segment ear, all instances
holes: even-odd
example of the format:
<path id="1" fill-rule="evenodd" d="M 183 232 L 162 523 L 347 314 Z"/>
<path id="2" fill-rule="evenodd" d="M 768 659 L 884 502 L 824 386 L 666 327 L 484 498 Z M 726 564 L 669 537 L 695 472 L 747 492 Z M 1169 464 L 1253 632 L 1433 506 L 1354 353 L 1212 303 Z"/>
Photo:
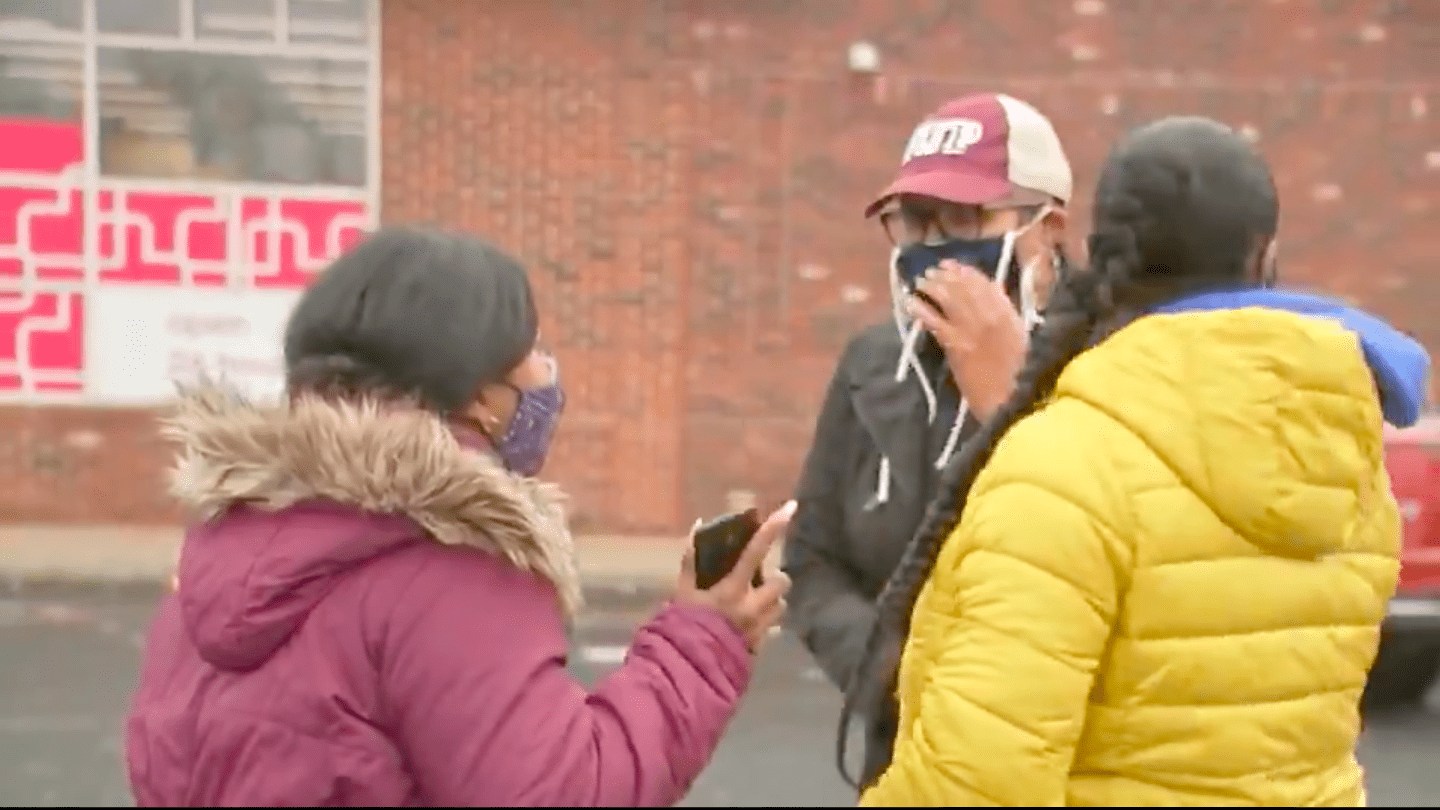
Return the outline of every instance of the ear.
<path id="1" fill-rule="evenodd" d="M 476 398 L 465 410 L 466 415 L 484 428 L 487 433 L 495 435 L 503 421 L 499 413 L 501 403 L 491 403 L 488 390 L 489 386 L 485 386 L 477 393 Z"/>
<path id="2" fill-rule="evenodd" d="M 1256 276 L 1261 285 L 1267 287 L 1275 286 L 1278 281 L 1278 238 L 1272 237 L 1266 244 L 1260 255 Z"/>
<path id="3" fill-rule="evenodd" d="M 1057 205 L 1049 208 L 1043 216 L 1040 224 L 1045 234 L 1048 243 L 1054 245 L 1064 245 L 1068 229 L 1069 219 L 1068 210 Z"/>
<path id="4" fill-rule="evenodd" d="M 1265 266 L 1275 265 L 1278 261 L 1278 238 L 1272 237 L 1267 243 L 1262 255 L 1262 264 Z"/>

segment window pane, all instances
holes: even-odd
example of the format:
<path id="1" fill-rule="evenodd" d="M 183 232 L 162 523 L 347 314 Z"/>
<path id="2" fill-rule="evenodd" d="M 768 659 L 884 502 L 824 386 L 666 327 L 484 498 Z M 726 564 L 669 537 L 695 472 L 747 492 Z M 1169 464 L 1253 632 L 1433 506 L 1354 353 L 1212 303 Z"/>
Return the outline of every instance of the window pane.
<path id="1" fill-rule="evenodd" d="M 4 0 L 0 5 L 0 30 L 18 33 L 26 27 L 49 28 L 58 28 L 78 31 L 82 26 L 82 0 Z"/>
<path id="2" fill-rule="evenodd" d="M 83 196 L 79 186 L 84 157 L 82 101 L 83 49 L 79 43 L 0 42 L 0 171 L 4 176 L 0 183 L 0 365 L 8 366 L 0 376 L 0 391 L 7 395 L 80 390 L 84 363 L 84 295 L 73 288 L 85 278 Z"/>
<path id="3" fill-rule="evenodd" d="M 107 33 L 165 35 L 179 36 L 179 5 L 177 0 L 96 0 L 97 30 Z"/>
<path id="4" fill-rule="evenodd" d="M 289 34 L 291 42 L 346 44 L 365 44 L 368 39 L 367 10 L 368 3 L 364 0 L 289 0 Z"/>
<path id="5" fill-rule="evenodd" d="M 203 177 L 258 182 L 363 185 L 366 179 L 366 64 L 359 61 L 285 58 L 104 48 L 98 54 L 100 96 L 102 172 L 113 175 L 147 177 Z"/>
<path id="6" fill-rule="evenodd" d="M 276 28 L 275 0 L 196 0 L 196 36 L 204 39 L 253 40 L 274 41 Z"/>
<path id="7" fill-rule="evenodd" d="M 0 117 L 42 119 L 57 121 L 78 121 L 82 113 L 81 90 L 83 79 L 83 52 L 80 44 L 0 41 Z M 8 146 L 4 151 L 16 151 Z"/>

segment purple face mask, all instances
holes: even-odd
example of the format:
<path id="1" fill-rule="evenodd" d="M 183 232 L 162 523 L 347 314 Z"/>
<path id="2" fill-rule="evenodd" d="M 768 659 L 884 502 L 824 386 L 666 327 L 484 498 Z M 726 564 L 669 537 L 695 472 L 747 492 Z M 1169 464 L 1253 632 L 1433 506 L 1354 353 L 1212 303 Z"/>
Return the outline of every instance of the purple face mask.
<path id="1" fill-rule="evenodd" d="M 510 471 L 529 478 L 537 475 L 543 466 L 565 404 L 565 397 L 557 376 L 553 376 L 555 365 L 552 359 L 552 383 L 541 387 L 525 389 L 515 388 L 518 398 L 517 407 L 506 431 L 496 442 L 495 450 Z"/>

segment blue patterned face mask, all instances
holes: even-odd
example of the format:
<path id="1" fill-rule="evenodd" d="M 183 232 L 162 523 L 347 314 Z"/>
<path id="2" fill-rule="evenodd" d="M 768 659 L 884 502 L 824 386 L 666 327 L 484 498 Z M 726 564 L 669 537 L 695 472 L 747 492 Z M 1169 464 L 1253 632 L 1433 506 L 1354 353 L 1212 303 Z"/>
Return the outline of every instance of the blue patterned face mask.
<path id="1" fill-rule="evenodd" d="M 1000 275 L 1000 264 L 1011 251 L 1007 250 L 1007 238 L 1002 236 L 988 238 L 968 239 L 950 239 L 938 244 L 915 243 L 902 248 L 896 258 L 896 268 L 900 281 L 911 291 L 917 289 L 920 280 L 928 270 L 937 267 L 945 260 L 955 260 L 961 264 L 974 267 L 992 279 Z"/>
<path id="2" fill-rule="evenodd" d="M 512 386 L 518 397 L 516 409 L 505 432 L 495 443 L 495 451 L 509 470 L 524 477 L 534 477 L 542 469 L 564 408 L 565 396 L 558 379 L 558 365 L 551 358 L 552 381 L 544 386 L 524 389 Z"/>

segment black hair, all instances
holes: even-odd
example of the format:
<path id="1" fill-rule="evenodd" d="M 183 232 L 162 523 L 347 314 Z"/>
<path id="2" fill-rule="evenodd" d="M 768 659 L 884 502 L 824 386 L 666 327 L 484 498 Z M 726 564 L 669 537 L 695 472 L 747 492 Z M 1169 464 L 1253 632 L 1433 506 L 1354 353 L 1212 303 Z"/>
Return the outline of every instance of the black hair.
<path id="1" fill-rule="evenodd" d="M 471 403 L 482 384 L 499 382 L 530 353 L 537 339 L 538 317 L 528 276 L 520 263 L 494 246 L 474 237 L 409 227 L 386 227 L 368 236 L 326 268 L 300 298 L 289 319 L 283 344 L 289 391 L 353 398 L 405 399 L 438 413 L 453 414 Z"/>
<path id="2" fill-rule="evenodd" d="M 1117 144 L 1105 162 L 1094 198 L 1095 223 L 1088 240 L 1089 268 L 1061 274 L 1046 310 L 1044 323 L 1032 339 L 1012 395 L 962 447 L 946 467 L 915 536 L 878 599 L 877 616 L 861 661 L 847 686 L 837 742 L 838 768 L 854 787 L 871 786 L 890 763 L 898 720 L 896 693 L 898 667 L 918 593 L 930 574 L 944 542 L 958 524 L 970 489 L 1005 433 L 1049 396 L 1070 361 L 1114 331 L 1162 302 L 1193 292 L 1259 283 L 1257 260 L 1278 229 L 1278 195 L 1265 159 L 1228 127 L 1206 118 L 1167 118 L 1135 130 Z M 865 759 L 858 782 L 850 777 L 845 760 L 850 720 L 857 712 L 866 721 Z"/>

